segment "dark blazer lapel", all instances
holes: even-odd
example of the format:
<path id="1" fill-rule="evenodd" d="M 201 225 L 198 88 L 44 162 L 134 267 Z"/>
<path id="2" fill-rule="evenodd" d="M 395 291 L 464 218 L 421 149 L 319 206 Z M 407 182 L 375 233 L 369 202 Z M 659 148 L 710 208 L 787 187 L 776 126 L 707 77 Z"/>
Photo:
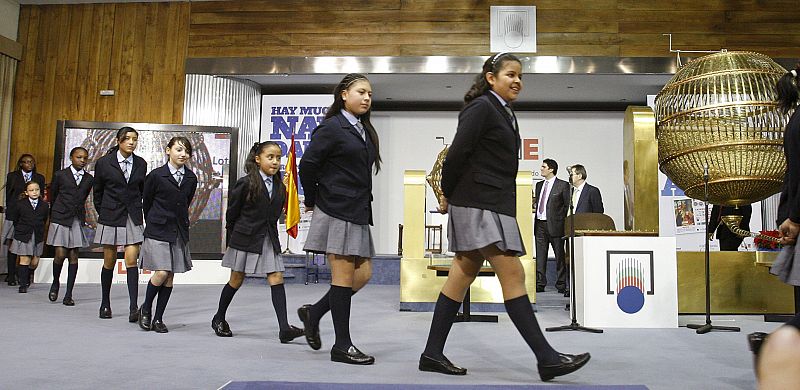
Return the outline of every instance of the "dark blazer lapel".
<path id="1" fill-rule="evenodd" d="M 361 138 L 361 136 L 358 132 L 355 126 L 351 124 L 343 114 L 339 113 L 337 117 L 341 124 L 343 129 L 345 129 L 363 143 L 365 143 L 365 139 Z M 366 128 L 365 133 L 366 135 Z"/>
<path id="2" fill-rule="evenodd" d="M 131 155 L 132 166 L 130 174 L 131 179 L 139 168 L 140 169 L 143 167 L 139 166 L 142 164 L 137 164 L 137 162 L 134 154 Z"/>
<path id="3" fill-rule="evenodd" d="M 507 121 L 511 127 L 512 131 L 516 132 L 517 127 L 513 117 L 512 118 L 498 99 L 491 92 L 487 92 L 489 99 L 495 107 Z"/>
<path id="4" fill-rule="evenodd" d="M 158 174 L 176 187 L 180 189 L 180 186 L 173 176 L 169 167 L 167 164 L 164 165 L 158 168 L 159 170 Z M 185 182 L 185 178 L 184 176 L 184 180 Z"/>
<path id="5" fill-rule="evenodd" d="M 114 152 L 111 159 L 111 166 L 115 168 L 123 178 L 124 181 L 124 173 L 122 169 L 118 160 L 117 152 Z"/>

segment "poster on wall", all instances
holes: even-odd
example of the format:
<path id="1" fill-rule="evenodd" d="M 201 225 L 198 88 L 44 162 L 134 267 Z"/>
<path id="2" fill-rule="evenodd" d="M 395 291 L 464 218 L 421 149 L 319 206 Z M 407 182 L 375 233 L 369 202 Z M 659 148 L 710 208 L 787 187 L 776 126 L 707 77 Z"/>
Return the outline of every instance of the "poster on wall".
<path id="1" fill-rule="evenodd" d="M 688 198 L 673 199 L 674 207 L 673 207 L 675 218 L 676 234 L 696 233 L 705 231 L 705 207 L 704 202 Z"/>
<path id="2" fill-rule="evenodd" d="M 281 170 L 285 174 L 289 150 L 293 137 L 296 157 L 298 165 L 303 153 L 310 141 L 312 131 L 323 121 L 328 108 L 332 102 L 332 95 L 262 95 L 262 108 L 260 141 L 275 141 L 281 148 L 282 153 Z M 293 238 L 288 235 L 284 221 L 279 224 L 279 236 L 282 248 L 288 253 L 298 254 L 303 253 L 303 248 L 310 224 L 312 213 L 305 210 L 304 199 L 302 184 L 298 182 L 298 189 L 300 204 L 300 218 L 297 237 Z"/>
<path id="3" fill-rule="evenodd" d="M 195 150 L 186 165 L 198 176 L 198 186 L 193 200 L 189 208 L 189 231 L 191 238 L 188 249 L 194 254 L 217 254 L 224 253 L 224 214 L 231 169 L 233 162 L 231 158 L 231 129 L 222 127 L 188 126 L 149 124 L 133 124 L 139 134 L 138 143 L 135 153 L 146 161 L 148 172 L 165 164 L 167 160 L 165 148 L 169 140 L 175 136 L 187 137 Z M 93 175 L 96 161 L 107 153 L 112 146 L 116 145 L 116 132 L 120 124 L 93 122 L 60 121 L 57 138 L 56 161 L 55 169 L 63 169 L 71 164 L 69 154 L 72 148 L 80 146 L 86 149 L 89 154 L 86 170 Z M 86 200 L 87 224 L 82 228 L 89 241 L 93 242 L 98 215 L 93 202 L 93 193 Z M 102 246 L 93 244 L 81 252 L 102 252 Z"/>

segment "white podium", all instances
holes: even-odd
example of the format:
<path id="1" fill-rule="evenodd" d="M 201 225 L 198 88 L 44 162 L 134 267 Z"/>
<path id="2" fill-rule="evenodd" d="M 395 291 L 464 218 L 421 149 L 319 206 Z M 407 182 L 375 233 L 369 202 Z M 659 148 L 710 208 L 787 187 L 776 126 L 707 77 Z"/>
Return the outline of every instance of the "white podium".
<path id="1" fill-rule="evenodd" d="M 637 236 L 623 232 L 589 233 L 575 238 L 575 281 L 576 319 L 582 326 L 597 328 L 678 328 L 677 279 L 677 263 L 674 237 Z"/>

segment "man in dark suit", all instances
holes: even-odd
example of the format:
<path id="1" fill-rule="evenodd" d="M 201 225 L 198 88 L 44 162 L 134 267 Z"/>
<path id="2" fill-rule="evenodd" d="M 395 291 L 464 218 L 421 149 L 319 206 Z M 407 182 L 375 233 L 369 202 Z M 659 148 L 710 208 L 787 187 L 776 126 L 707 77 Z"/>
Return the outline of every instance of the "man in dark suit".
<path id="1" fill-rule="evenodd" d="M 601 194 L 598 188 L 586 183 L 587 173 L 583 165 L 577 164 L 570 167 L 573 187 L 574 189 L 572 197 L 575 214 L 584 213 L 604 213 L 604 208 Z"/>
<path id="2" fill-rule="evenodd" d="M 604 208 L 601 194 L 598 188 L 586 183 L 587 173 L 584 165 L 576 164 L 568 168 L 571 174 L 570 179 L 572 184 L 571 197 L 573 208 L 575 214 L 586 213 L 604 213 Z M 567 284 L 566 289 L 564 293 L 565 297 L 569 297 L 569 284 Z M 565 272 L 569 278 L 569 266 Z M 566 250 L 567 256 L 570 254 L 569 249 Z M 569 243 L 566 244 L 568 249 Z"/>
<path id="3" fill-rule="evenodd" d="M 560 293 L 564 293 L 566 288 L 566 274 L 564 240 L 564 224 L 570 199 L 570 187 L 568 183 L 555 177 L 558 169 L 558 163 L 551 159 L 544 159 L 540 169 L 541 174 L 544 179 L 536 184 L 534 202 L 535 216 L 534 231 L 536 251 L 537 277 L 536 292 L 543 292 L 547 283 L 546 274 L 549 246 L 552 246 L 556 258 L 557 274 L 556 288 Z"/>
<path id="4" fill-rule="evenodd" d="M 720 250 L 725 251 L 737 251 L 743 240 L 743 238 L 730 231 L 721 218 L 726 215 L 740 215 L 744 217 L 739 225 L 741 229 L 749 231 L 750 227 L 750 222 L 752 211 L 752 206 L 748 205 L 737 207 L 733 207 L 713 205 L 709 221 L 709 226 L 708 230 L 711 237 L 716 231 L 716 237 L 720 243 Z"/>

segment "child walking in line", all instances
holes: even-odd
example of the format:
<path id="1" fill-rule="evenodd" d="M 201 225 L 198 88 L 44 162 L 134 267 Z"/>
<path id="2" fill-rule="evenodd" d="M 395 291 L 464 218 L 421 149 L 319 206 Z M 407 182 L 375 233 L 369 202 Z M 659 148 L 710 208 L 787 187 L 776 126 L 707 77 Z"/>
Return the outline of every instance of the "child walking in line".
<path id="1" fill-rule="evenodd" d="M 40 185 L 35 181 L 29 181 L 25 187 L 23 198 L 16 201 L 17 214 L 14 223 L 14 236 L 9 250 L 19 257 L 20 263 L 17 270 L 19 282 L 19 293 L 27 293 L 30 282 L 30 271 L 36 269 L 43 250 L 44 225 L 48 215 L 49 207 L 45 201 L 40 199 L 41 191 Z"/>
<path id="2" fill-rule="evenodd" d="M 78 250 L 89 245 L 82 228 L 86 220 L 85 203 L 93 185 L 93 176 L 84 170 L 88 157 L 88 151 L 82 147 L 74 147 L 70 153 L 71 166 L 54 173 L 50 188 L 51 199 L 53 206 L 51 210 L 50 223 L 46 243 L 54 247 L 55 251 L 53 266 L 53 280 L 48 297 L 51 302 L 55 302 L 58 298 L 60 286 L 60 277 L 65 258 L 68 259 L 68 269 L 67 288 L 62 303 L 67 306 L 75 306 L 72 294 L 78 268 Z"/>
<path id="3" fill-rule="evenodd" d="M 235 294 L 242 284 L 246 274 L 266 274 L 271 293 L 272 301 L 279 325 L 279 339 L 281 343 L 288 343 L 294 339 L 304 335 L 303 329 L 290 325 L 287 318 L 286 299 L 283 277 L 284 265 L 280 255 L 281 251 L 277 228 L 277 222 L 282 213 L 286 192 L 279 173 L 281 154 L 281 148 L 277 143 L 269 141 L 253 144 L 245 163 L 246 176 L 239 179 L 229 195 L 226 217 L 227 240 L 228 248 L 223 258 L 222 265 L 231 269 L 230 279 L 221 292 L 218 309 L 210 324 L 218 337 L 229 337 L 233 335 L 225 318 L 227 309 Z"/>
<path id="4" fill-rule="evenodd" d="M 192 269 L 192 262 L 188 247 L 189 237 L 189 208 L 197 187 L 197 176 L 186 165 L 192 154 L 192 146 L 186 137 L 173 137 L 167 145 L 168 163 L 155 169 L 148 174 L 145 180 L 143 196 L 143 202 L 146 224 L 140 259 L 140 268 L 154 271 L 147 286 L 145 301 L 139 309 L 138 324 L 144 330 L 152 330 L 158 333 L 167 333 L 168 329 L 163 320 L 163 315 L 172 291 L 174 274 L 186 272 Z M 155 315 L 151 316 L 152 304 L 157 294 L 158 298 L 156 305 Z"/>

